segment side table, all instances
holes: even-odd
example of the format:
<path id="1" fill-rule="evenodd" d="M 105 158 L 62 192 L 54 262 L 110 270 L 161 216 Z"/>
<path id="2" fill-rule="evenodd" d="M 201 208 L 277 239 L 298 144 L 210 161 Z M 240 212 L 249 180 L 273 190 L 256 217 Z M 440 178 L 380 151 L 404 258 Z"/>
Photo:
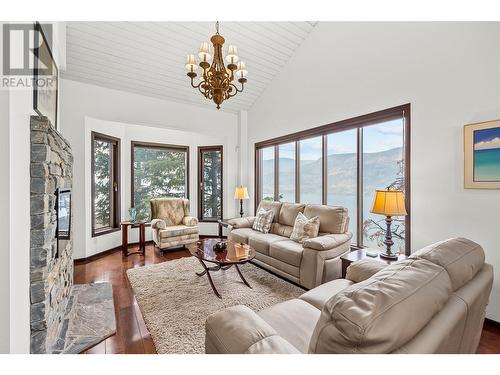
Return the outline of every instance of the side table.
<path id="1" fill-rule="evenodd" d="M 145 255 L 145 230 L 146 222 L 134 222 L 127 221 L 121 222 L 122 240 L 122 256 L 128 256 L 134 254 L 138 254 Z M 128 227 L 135 228 L 139 227 L 139 251 L 135 252 L 128 252 Z"/>
<path id="2" fill-rule="evenodd" d="M 379 255 L 381 250 L 373 249 L 360 249 L 358 250 L 352 251 L 349 253 L 340 257 L 342 264 L 342 278 L 345 278 L 347 269 L 350 264 L 354 262 L 362 259 L 366 259 L 366 258 L 380 261 L 386 263 L 388 265 L 400 260 L 407 259 L 407 256 L 403 254 L 399 254 L 397 260 L 392 260 L 383 258 L 378 255 L 375 257 L 371 257 L 365 254 L 368 251 L 376 251 Z"/>
<path id="3" fill-rule="evenodd" d="M 223 228 L 227 228 L 231 225 L 228 222 L 229 219 L 221 219 L 217 221 L 218 225 L 218 230 L 219 238 L 222 238 L 223 232 Z"/>

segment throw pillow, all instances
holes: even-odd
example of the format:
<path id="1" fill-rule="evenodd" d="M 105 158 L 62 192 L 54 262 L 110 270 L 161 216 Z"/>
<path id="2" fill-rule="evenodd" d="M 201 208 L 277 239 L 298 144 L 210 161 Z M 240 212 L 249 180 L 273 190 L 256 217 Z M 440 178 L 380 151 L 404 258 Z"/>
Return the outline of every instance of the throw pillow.
<path id="1" fill-rule="evenodd" d="M 307 239 L 317 237 L 319 232 L 320 220 L 318 216 L 315 216 L 309 219 L 303 214 L 299 212 L 296 218 L 290 239 L 300 243 Z"/>
<path id="2" fill-rule="evenodd" d="M 274 212 L 271 210 L 266 210 L 262 208 L 257 212 L 256 216 L 252 229 L 259 231 L 266 234 L 269 232 L 271 227 L 274 215 Z"/>

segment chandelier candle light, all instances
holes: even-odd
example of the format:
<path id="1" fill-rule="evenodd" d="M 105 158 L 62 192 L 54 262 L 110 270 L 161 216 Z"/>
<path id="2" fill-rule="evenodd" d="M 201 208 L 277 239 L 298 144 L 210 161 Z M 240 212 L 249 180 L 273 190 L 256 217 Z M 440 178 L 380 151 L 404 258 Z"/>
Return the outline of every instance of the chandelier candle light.
<path id="1" fill-rule="evenodd" d="M 198 55 L 200 62 L 197 64 L 194 54 L 187 55 L 186 62 L 187 75 L 191 80 L 191 86 L 198 89 L 202 95 L 209 100 L 213 100 L 219 110 L 223 101 L 228 99 L 243 91 L 247 78 L 248 73 L 245 62 L 239 61 L 237 47 L 232 45 L 228 47 L 226 58 L 228 65 L 225 67 L 222 51 L 223 45 L 225 41 L 224 37 L 219 34 L 219 21 L 216 24 L 216 34 L 211 37 L 214 54 L 212 62 L 208 63 L 212 56 L 210 46 L 208 42 L 202 42 L 200 48 Z M 236 77 L 241 86 L 240 90 L 233 82 Z M 199 75 L 199 82 L 195 85 L 194 80 Z M 202 69 L 197 73 L 198 68 Z"/>

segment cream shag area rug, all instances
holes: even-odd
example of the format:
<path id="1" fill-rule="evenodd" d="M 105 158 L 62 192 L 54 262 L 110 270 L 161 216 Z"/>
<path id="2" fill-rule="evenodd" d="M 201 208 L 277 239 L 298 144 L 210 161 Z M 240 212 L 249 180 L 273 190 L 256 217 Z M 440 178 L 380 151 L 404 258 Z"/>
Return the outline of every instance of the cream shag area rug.
<path id="1" fill-rule="evenodd" d="M 253 289 L 248 288 L 240 279 L 235 268 L 211 273 L 214 282 L 223 299 L 216 297 L 210 286 L 206 275 L 199 277 L 195 273 L 203 270 L 197 259 L 190 257 L 127 270 L 127 274 L 134 291 L 139 306 L 158 353 L 204 353 L 205 321 L 209 315 L 230 306 L 241 304 L 257 311 L 286 300 L 295 298 L 304 293 L 304 290 L 275 276 L 250 263 L 238 266 Z"/>

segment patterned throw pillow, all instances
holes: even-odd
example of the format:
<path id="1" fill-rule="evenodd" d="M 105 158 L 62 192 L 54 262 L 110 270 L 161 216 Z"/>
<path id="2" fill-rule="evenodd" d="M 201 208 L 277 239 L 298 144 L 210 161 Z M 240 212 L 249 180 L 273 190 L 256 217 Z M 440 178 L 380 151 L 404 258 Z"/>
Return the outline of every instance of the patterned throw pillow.
<path id="1" fill-rule="evenodd" d="M 257 212 L 256 216 L 252 229 L 259 231 L 266 234 L 269 232 L 271 227 L 274 215 L 274 212 L 271 210 L 266 210 L 262 208 Z"/>
<path id="2" fill-rule="evenodd" d="M 317 237 L 319 232 L 320 222 L 319 217 L 315 216 L 310 219 L 309 220 L 306 216 L 299 212 L 296 218 L 290 239 L 300 243 L 307 239 Z"/>

